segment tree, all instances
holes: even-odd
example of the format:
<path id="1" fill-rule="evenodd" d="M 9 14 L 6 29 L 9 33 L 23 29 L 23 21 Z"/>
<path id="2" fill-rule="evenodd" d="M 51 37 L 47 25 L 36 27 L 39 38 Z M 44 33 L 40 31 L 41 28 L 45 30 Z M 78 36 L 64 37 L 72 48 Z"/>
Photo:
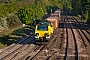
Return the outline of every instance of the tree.
<path id="1" fill-rule="evenodd" d="M 19 9 L 17 14 L 19 18 L 22 22 L 22 23 L 27 24 L 28 24 L 32 23 L 32 19 L 35 17 L 35 13 L 32 7 L 26 6 L 26 7 Z"/>
<path id="2" fill-rule="evenodd" d="M 18 15 L 13 14 L 9 14 L 11 15 L 7 16 L 7 20 L 6 18 L 7 22 L 8 28 L 11 28 L 16 27 L 21 25 L 21 22 L 17 16 Z"/>

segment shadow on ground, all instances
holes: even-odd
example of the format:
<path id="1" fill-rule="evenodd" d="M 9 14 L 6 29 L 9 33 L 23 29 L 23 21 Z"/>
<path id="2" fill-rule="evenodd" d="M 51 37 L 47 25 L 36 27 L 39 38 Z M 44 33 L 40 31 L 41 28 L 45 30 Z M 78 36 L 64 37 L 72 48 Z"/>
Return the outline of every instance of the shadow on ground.
<path id="1" fill-rule="evenodd" d="M 7 46 L 13 43 L 17 42 L 23 38 L 21 37 L 23 37 L 30 34 L 30 30 L 31 32 L 34 28 L 31 26 L 25 26 L 27 27 L 19 28 L 19 29 L 14 31 L 9 35 L 3 36 L 5 37 L 0 37 L 0 41 L 2 45 L 3 44 Z"/>

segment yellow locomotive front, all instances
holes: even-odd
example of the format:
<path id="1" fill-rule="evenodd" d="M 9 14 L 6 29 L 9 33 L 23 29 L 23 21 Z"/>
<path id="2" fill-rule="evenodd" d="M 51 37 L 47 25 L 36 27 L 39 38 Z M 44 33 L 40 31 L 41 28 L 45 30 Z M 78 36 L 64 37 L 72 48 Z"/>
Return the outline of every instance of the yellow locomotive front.
<path id="1" fill-rule="evenodd" d="M 54 28 L 53 24 L 47 21 L 41 21 L 43 22 L 38 22 L 40 23 L 36 25 L 35 32 L 35 40 L 37 44 L 41 43 L 39 44 L 44 43 L 45 43 L 49 41 L 52 33 L 53 33 Z"/>

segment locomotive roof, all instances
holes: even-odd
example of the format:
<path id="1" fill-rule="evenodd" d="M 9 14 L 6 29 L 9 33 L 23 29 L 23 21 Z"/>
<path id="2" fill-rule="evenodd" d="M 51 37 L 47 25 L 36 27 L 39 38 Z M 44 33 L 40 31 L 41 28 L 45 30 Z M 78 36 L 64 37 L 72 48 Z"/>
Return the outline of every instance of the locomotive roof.
<path id="1" fill-rule="evenodd" d="M 45 21 L 41 21 L 37 24 L 40 25 L 48 25 L 52 24 L 48 21 L 44 20 Z"/>

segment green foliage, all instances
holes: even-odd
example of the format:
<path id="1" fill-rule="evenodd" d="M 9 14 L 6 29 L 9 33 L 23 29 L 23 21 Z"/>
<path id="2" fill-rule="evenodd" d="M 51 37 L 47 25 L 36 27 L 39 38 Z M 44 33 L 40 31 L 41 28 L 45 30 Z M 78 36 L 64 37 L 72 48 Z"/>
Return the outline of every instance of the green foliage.
<path id="1" fill-rule="evenodd" d="M 21 22 L 17 16 L 18 15 L 12 14 L 9 15 L 9 17 L 8 15 L 6 20 L 9 21 L 7 23 L 9 28 L 11 28 L 16 27 L 21 25 Z"/>
<path id="2" fill-rule="evenodd" d="M 72 0 L 58 0 L 59 2 L 60 7 L 65 11 L 71 11 L 73 9 L 72 6 L 71 2 L 72 4 Z M 60 4 L 61 4 L 61 5 L 60 6 Z"/>
<path id="3" fill-rule="evenodd" d="M 86 13 L 83 15 L 86 20 L 88 20 L 89 16 L 87 15 L 89 14 L 87 10 Z"/>
<path id="4" fill-rule="evenodd" d="M 8 26 L 7 27 L 7 22 L 5 16 L 4 18 L 0 18 L 0 29 L 1 33 L 3 30 L 7 30 Z"/>
<path id="5" fill-rule="evenodd" d="M 35 13 L 33 8 L 29 6 L 26 6 L 26 7 L 19 9 L 17 14 L 19 18 L 22 22 L 22 23 L 29 24 L 31 23 L 33 18 L 35 17 Z"/>
<path id="6" fill-rule="evenodd" d="M 18 11 L 19 14 L 18 15 L 21 21 L 24 23 L 28 24 L 33 22 L 32 18 L 33 19 L 35 17 L 37 17 L 37 19 L 42 19 L 42 17 L 45 13 L 47 10 L 45 9 L 51 9 L 49 8 L 53 6 L 53 8 L 54 6 L 53 11 L 57 8 L 55 8 L 56 6 L 61 9 L 65 11 L 73 11 L 76 15 L 81 14 L 82 16 L 82 10 L 84 12 L 83 15 L 86 20 L 88 16 L 89 15 L 85 12 L 89 12 L 90 8 L 90 0 L 0 0 L 0 17 L 5 16 L 6 16 L 11 13 L 16 13 Z M 21 8 L 23 12 L 20 13 L 20 12 Z"/>
<path id="7" fill-rule="evenodd" d="M 88 11 L 89 15 L 88 13 L 89 18 L 88 18 L 87 22 L 90 26 L 90 10 Z"/>
<path id="8" fill-rule="evenodd" d="M 22 22 L 22 23 L 29 24 L 33 22 L 33 18 L 35 18 L 36 16 L 36 18 L 41 20 L 43 16 L 46 11 L 46 9 L 45 5 L 37 5 L 37 4 L 34 6 L 26 6 L 24 7 L 19 9 L 17 13 L 17 14 L 19 18 Z"/>
<path id="9" fill-rule="evenodd" d="M 5 45 L 0 42 L 0 49 L 5 47 Z"/>
<path id="10" fill-rule="evenodd" d="M 90 24 L 90 15 L 89 17 L 90 13 L 89 10 L 90 12 L 90 0 L 72 0 L 73 11 L 75 14 L 79 14 L 83 16 L 85 20 L 86 18 L 88 24 L 89 22 Z"/>

